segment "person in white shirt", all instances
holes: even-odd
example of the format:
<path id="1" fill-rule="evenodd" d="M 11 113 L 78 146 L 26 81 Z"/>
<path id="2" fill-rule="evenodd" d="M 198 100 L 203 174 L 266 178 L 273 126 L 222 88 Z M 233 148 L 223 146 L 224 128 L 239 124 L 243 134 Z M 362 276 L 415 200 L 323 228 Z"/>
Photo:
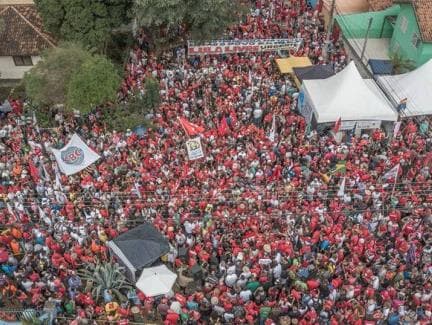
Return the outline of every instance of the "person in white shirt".
<path id="1" fill-rule="evenodd" d="M 248 302 L 250 299 L 252 295 L 252 294 L 251 290 L 247 289 L 248 290 L 242 290 L 239 295 L 243 302 Z"/>

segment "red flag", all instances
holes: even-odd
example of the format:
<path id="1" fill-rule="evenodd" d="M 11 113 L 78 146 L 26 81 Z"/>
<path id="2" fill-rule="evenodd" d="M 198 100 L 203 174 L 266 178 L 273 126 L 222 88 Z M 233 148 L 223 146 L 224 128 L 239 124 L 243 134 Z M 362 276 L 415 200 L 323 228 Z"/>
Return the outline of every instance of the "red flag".
<path id="1" fill-rule="evenodd" d="M 193 136 L 198 134 L 204 132 L 204 128 L 200 126 L 194 124 L 183 118 L 179 117 L 178 119 L 186 134 L 190 136 Z"/>
<path id="2" fill-rule="evenodd" d="M 230 130 L 226 119 L 224 116 L 219 124 L 218 131 L 219 136 L 224 136 L 228 134 Z"/>
<path id="3" fill-rule="evenodd" d="M 336 121 L 333 129 L 334 133 L 337 133 L 339 130 L 341 126 L 342 122 L 340 116 L 337 121 Z"/>
<path id="4" fill-rule="evenodd" d="M 36 183 L 38 182 L 40 177 L 39 176 L 39 172 L 38 170 L 31 159 L 29 159 L 29 164 L 28 162 L 29 167 L 29 171 L 31 176 Z"/>

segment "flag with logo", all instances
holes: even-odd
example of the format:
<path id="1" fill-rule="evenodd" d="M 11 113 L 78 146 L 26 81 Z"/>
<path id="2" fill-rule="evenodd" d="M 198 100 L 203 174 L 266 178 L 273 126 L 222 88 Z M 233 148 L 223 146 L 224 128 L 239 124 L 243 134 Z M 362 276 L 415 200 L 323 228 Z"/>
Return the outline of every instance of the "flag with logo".
<path id="1" fill-rule="evenodd" d="M 186 143 L 187 150 L 188 154 L 190 160 L 195 160 L 201 158 L 205 157 L 204 156 L 203 147 L 202 149 L 201 141 L 199 137 L 196 137 L 196 138 L 188 140 Z"/>
<path id="2" fill-rule="evenodd" d="M 346 161 L 342 160 L 340 160 L 340 162 L 339 160 L 333 169 L 332 169 L 330 173 L 333 175 L 337 173 L 345 174 L 346 172 Z"/>
<path id="3" fill-rule="evenodd" d="M 55 157 L 61 172 L 69 176 L 70 175 L 77 173 L 86 168 L 98 160 L 100 156 L 90 148 L 86 144 L 77 134 L 74 134 L 68 144 L 63 148 L 59 150 L 55 149 L 51 149 Z"/>

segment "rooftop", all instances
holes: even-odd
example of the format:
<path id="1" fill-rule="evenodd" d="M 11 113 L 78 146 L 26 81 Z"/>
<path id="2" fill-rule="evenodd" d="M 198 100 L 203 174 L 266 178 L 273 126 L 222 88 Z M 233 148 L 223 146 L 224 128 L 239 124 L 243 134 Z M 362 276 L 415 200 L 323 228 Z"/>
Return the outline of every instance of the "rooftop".
<path id="1" fill-rule="evenodd" d="M 0 56 L 30 55 L 39 55 L 43 50 L 55 45 L 54 39 L 47 33 L 43 29 L 42 21 L 34 5 L 4 5 L 0 7 L 0 20 L 4 28 L 0 32 Z"/>

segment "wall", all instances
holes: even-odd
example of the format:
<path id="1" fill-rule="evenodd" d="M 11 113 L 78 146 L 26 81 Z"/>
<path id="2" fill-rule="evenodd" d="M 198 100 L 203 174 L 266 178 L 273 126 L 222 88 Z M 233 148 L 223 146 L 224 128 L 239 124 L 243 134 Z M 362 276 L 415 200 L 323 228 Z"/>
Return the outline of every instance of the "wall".
<path id="1" fill-rule="evenodd" d="M 23 78 L 25 72 L 26 72 L 32 68 L 32 66 L 15 66 L 13 59 L 11 56 L 0 56 L 0 79 L 22 79 L 22 76 Z M 40 60 L 40 56 L 32 56 L 32 60 L 34 65 Z"/>
<path id="2" fill-rule="evenodd" d="M 34 1 L 32 0 L 0 0 L 0 5 L 9 5 L 30 4 L 34 4 Z"/>
<path id="3" fill-rule="evenodd" d="M 390 52 L 394 52 L 399 51 L 399 53 L 405 57 L 414 61 L 418 66 L 421 55 L 421 50 L 422 48 L 421 43 L 417 49 L 414 45 L 412 41 L 414 32 L 416 33 L 420 39 L 421 36 L 414 11 L 411 4 L 401 4 L 401 11 L 397 19 L 395 29 L 393 35 L 390 46 Z M 401 29 L 404 21 L 407 22 L 406 29 L 405 31 Z"/>
<path id="4" fill-rule="evenodd" d="M 341 28 L 345 38 L 364 38 L 366 34 L 367 29 L 370 17 L 373 19 L 369 35 L 370 38 L 391 38 L 393 32 L 393 28 L 388 21 L 384 20 L 386 16 L 398 16 L 401 7 L 397 5 L 382 11 L 361 13 L 346 15 L 341 15 L 336 17 L 336 21 Z M 384 23 L 384 29 L 382 28 Z M 381 31 L 383 32 L 381 37 Z"/>
<path id="5" fill-rule="evenodd" d="M 424 43 L 422 42 L 420 51 L 420 55 L 417 62 L 417 66 L 421 65 L 432 59 L 432 43 Z"/>

